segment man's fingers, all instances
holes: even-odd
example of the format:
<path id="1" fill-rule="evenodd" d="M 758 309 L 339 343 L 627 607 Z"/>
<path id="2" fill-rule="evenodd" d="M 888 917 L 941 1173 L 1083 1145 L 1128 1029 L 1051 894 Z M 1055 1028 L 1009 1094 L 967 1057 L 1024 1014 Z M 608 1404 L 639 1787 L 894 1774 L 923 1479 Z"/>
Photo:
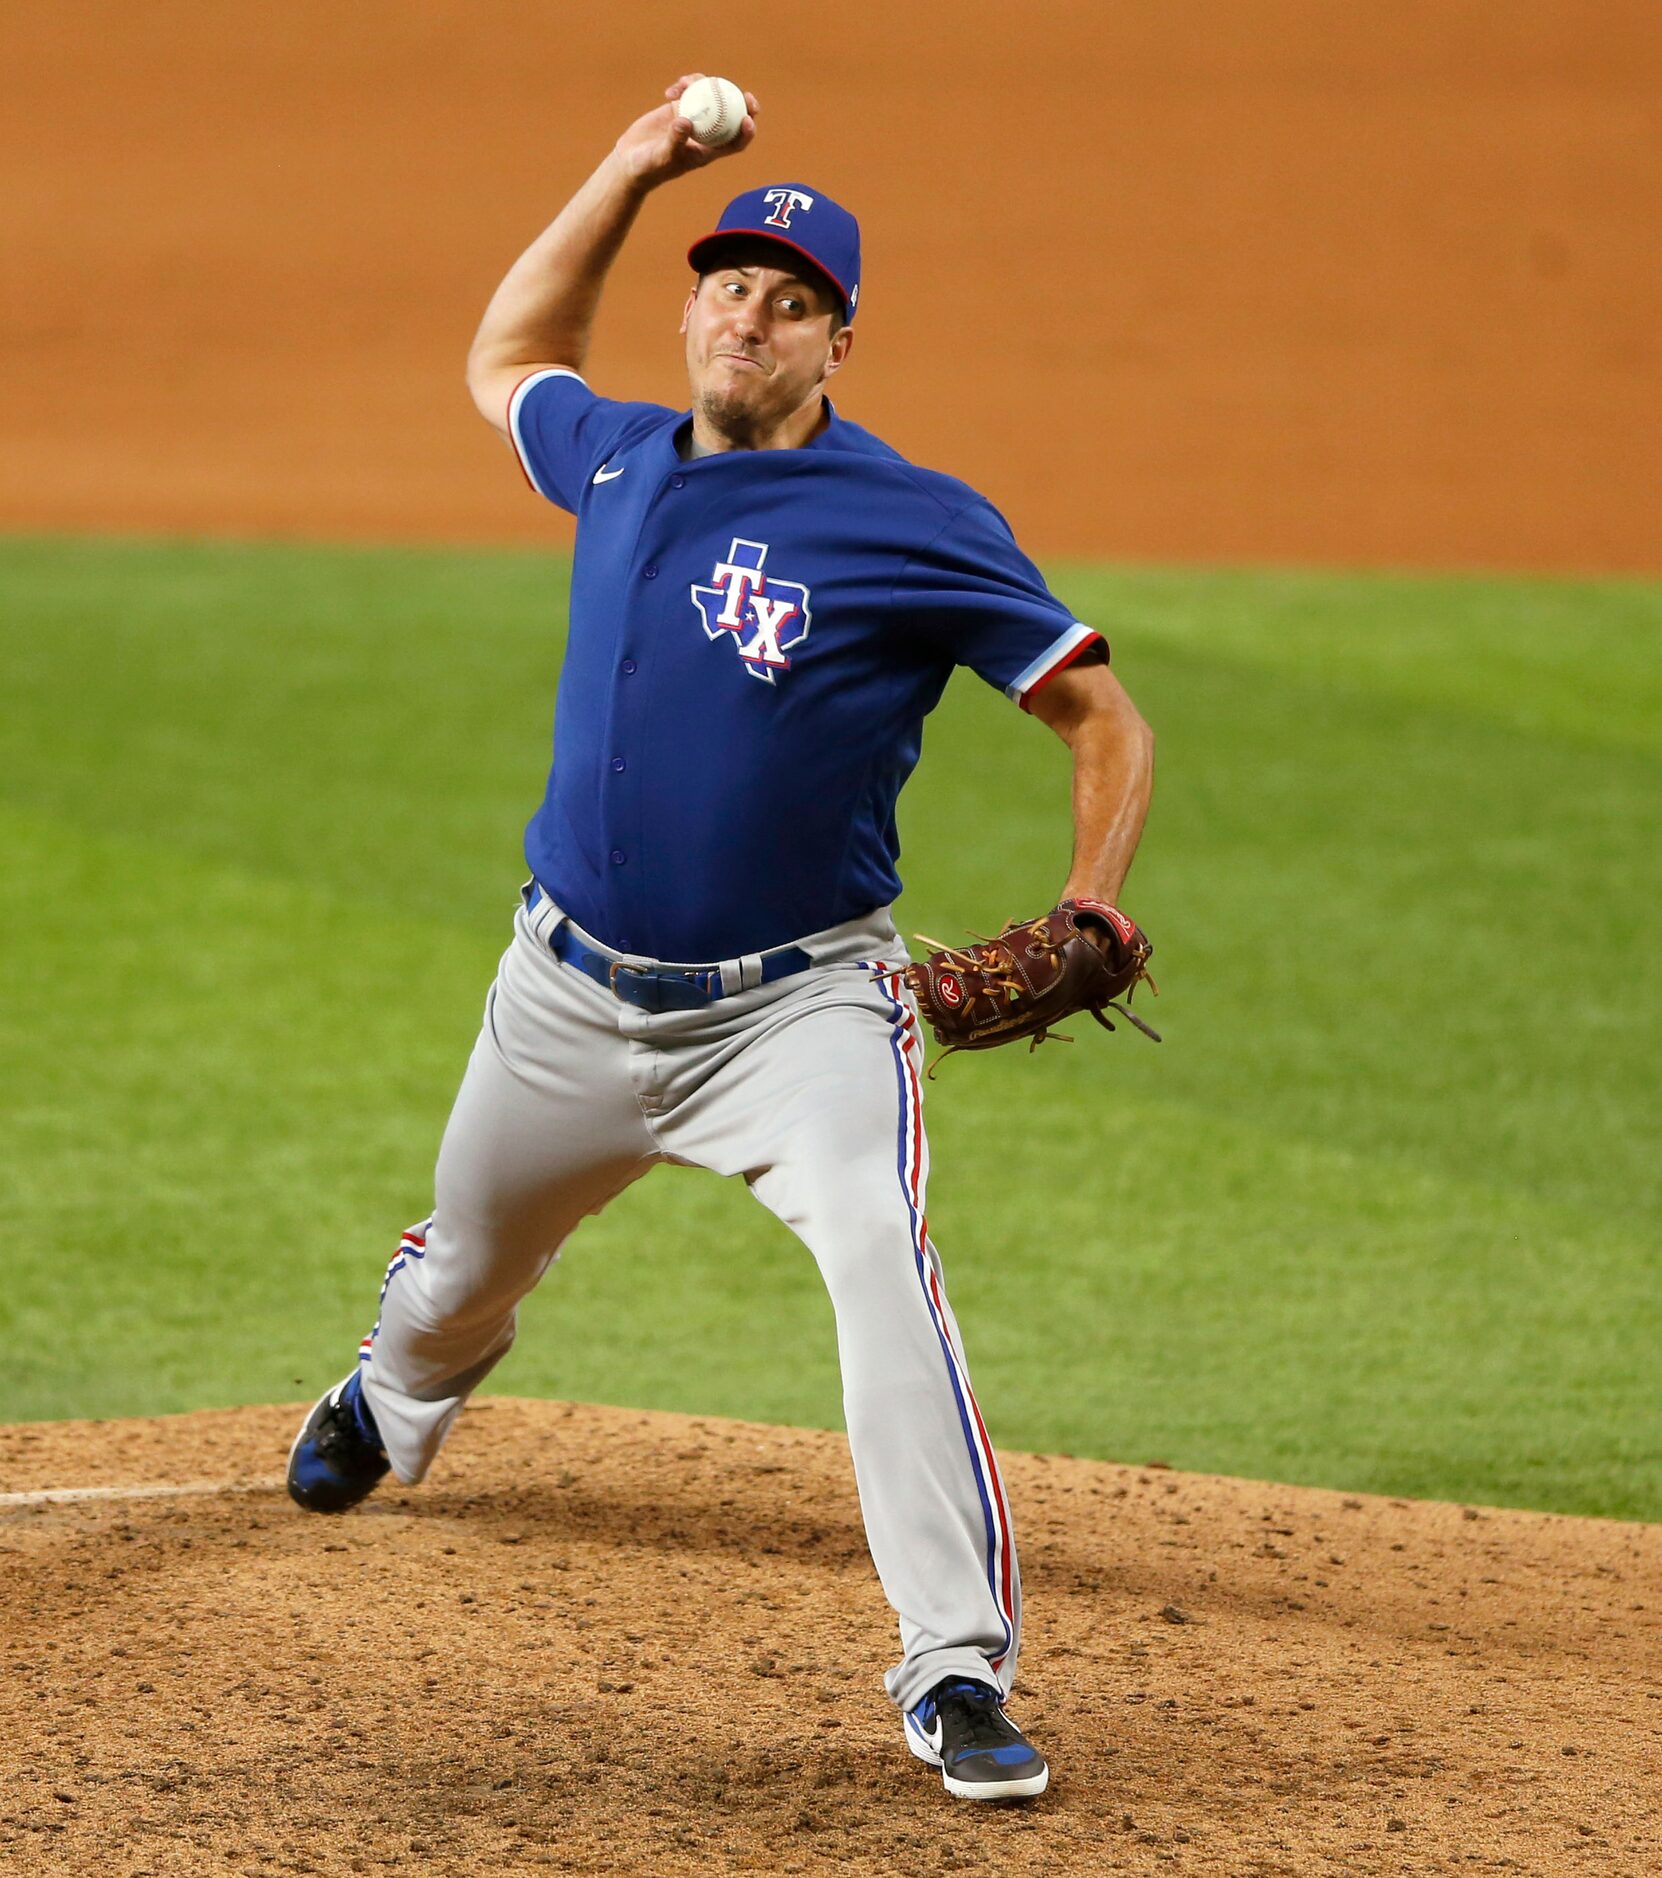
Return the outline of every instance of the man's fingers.
<path id="1" fill-rule="evenodd" d="M 693 125 L 689 119 L 677 117 L 670 127 L 670 160 L 685 169 L 702 166 L 725 152 L 700 144 L 693 134 Z"/>
<path id="2" fill-rule="evenodd" d="M 717 161 L 736 155 L 749 148 L 756 136 L 756 127 L 753 121 L 747 114 L 737 135 L 725 144 L 714 146 L 703 146 L 694 141 L 685 148 L 688 155 L 696 154 L 699 161 Z"/>
<path id="3" fill-rule="evenodd" d="M 723 146 L 706 146 L 696 140 L 691 119 L 681 114 L 678 104 L 687 87 L 705 75 L 698 73 L 684 74 L 665 88 L 666 104 L 657 109 L 669 113 L 665 127 L 668 142 L 659 161 L 672 166 L 674 170 L 686 170 L 743 151 L 754 141 L 757 130 L 755 114 L 761 106 L 753 93 L 744 92 L 747 110 L 737 135 Z"/>

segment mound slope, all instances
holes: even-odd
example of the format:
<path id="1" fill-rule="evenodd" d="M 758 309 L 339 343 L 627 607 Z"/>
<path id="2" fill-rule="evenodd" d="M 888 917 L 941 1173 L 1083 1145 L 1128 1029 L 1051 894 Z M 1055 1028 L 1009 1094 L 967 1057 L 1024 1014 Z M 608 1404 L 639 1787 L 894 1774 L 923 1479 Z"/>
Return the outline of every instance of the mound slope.
<path id="1" fill-rule="evenodd" d="M 1354 1496 L 1045 1456 L 1007 1458 L 1030 1607 L 1018 1713 L 1054 1759 L 1053 1791 L 1028 1809 L 965 1808 L 905 1754 L 877 1677 L 894 1650 L 892 1624 L 866 1556 L 843 1439 L 831 1433 L 497 1397 L 475 1404 L 425 1488 L 387 1491 L 338 1521 L 301 1515 L 274 1487 L 299 1408 L 237 1409 L 144 1422 L 35 1424 L 0 1429 L 0 1716 L 11 1766 L 0 1801 L 0 1864 L 9 1870 L 117 1875 L 252 1872 L 945 1872 L 1635 1872 L 1662 1867 L 1662 1830 L 1647 1796 L 1662 1740 L 1662 1528 Z M 28 1493 L 113 1486 L 206 1488 L 185 1494 L 26 1501 Z"/>

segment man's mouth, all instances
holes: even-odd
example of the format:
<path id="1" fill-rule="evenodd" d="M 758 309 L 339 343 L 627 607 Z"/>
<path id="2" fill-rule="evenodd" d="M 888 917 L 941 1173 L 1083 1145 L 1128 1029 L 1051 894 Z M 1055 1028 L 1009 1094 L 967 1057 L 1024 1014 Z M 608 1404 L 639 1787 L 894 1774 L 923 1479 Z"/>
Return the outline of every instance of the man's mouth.
<path id="1" fill-rule="evenodd" d="M 717 359 L 725 359 L 734 363 L 748 365 L 758 370 L 765 369 L 758 360 L 748 355 L 725 352 L 716 354 Z"/>

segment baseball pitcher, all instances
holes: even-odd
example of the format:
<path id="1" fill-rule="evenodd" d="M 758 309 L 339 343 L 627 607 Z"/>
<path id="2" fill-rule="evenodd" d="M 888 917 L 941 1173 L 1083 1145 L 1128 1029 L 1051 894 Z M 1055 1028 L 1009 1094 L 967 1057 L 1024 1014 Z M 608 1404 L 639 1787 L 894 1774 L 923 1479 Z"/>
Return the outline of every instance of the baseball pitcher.
<path id="1" fill-rule="evenodd" d="M 512 1344 L 517 1307 L 578 1223 L 661 1162 L 739 1176 L 815 1257 L 834 1306 L 847 1427 L 869 1548 L 899 1625 L 901 1656 L 885 1677 L 908 1747 L 964 1799 L 1013 1800 L 1044 1791 L 1048 1763 L 1004 1712 L 1017 1667 L 1022 1605 L 1011 1513 L 928 1227 L 922 1019 L 953 1049 L 1042 1036 L 1066 1012 L 1124 1010 L 1152 948 L 1115 902 L 1143 828 L 1152 785 L 1152 736 L 1112 673 L 1102 636 L 1055 599 L 995 508 L 960 480 L 916 466 L 835 409 L 827 392 L 852 355 L 862 275 L 856 218 L 813 183 L 769 181 L 740 193 L 688 253 L 694 277 L 680 310 L 691 408 L 610 399 L 582 376 L 604 281 L 648 192 L 754 142 L 757 101 L 725 150 L 700 147 L 676 105 L 691 76 L 636 122 L 502 281 L 468 358 L 469 390 L 537 493 L 578 518 L 567 651 L 558 683 L 552 773 L 525 835 L 529 877 L 438 1156 L 432 1217 L 403 1236 L 353 1373 L 315 1405 L 290 1452 L 289 1489 L 302 1508 L 337 1513 L 359 1502 L 385 1474 L 420 1482 L 462 1406 Z M 1057 731 L 1073 752 L 1073 865 L 1056 908 L 993 938 L 910 963 L 889 914 L 899 891 L 895 801 L 919 756 L 923 721 L 962 664 Z M 944 298 L 929 344 L 962 308 Z M 976 291 L 1036 291 L 1017 277 Z"/>

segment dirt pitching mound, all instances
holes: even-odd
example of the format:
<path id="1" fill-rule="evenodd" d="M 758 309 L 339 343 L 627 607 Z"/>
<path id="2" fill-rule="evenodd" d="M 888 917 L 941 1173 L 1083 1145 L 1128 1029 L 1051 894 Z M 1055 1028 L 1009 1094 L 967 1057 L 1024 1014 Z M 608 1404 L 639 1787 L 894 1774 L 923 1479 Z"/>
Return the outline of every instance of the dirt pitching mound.
<path id="1" fill-rule="evenodd" d="M 424 1489 L 388 1489 L 339 1520 L 300 1514 L 276 1485 L 298 1408 L 254 1408 L 141 1422 L 0 1428 L 0 1709 L 9 1766 L 0 1794 L 0 1869 L 120 1878 L 202 1873 L 849 1872 L 1539 1873 L 1662 1870 L 1654 1775 L 1662 1753 L 1662 1528 L 1368 1498 L 1040 1456 L 1007 1458 L 1029 1598 L 1018 1715 L 1053 1758 L 1052 1791 L 1030 1807 L 966 1807 L 906 1754 L 877 1677 L 895 1653 L 893 1625 L 868 1561 L 842 1438 L 769 1426 L 499 1398 L 475 1404 Z"/>

